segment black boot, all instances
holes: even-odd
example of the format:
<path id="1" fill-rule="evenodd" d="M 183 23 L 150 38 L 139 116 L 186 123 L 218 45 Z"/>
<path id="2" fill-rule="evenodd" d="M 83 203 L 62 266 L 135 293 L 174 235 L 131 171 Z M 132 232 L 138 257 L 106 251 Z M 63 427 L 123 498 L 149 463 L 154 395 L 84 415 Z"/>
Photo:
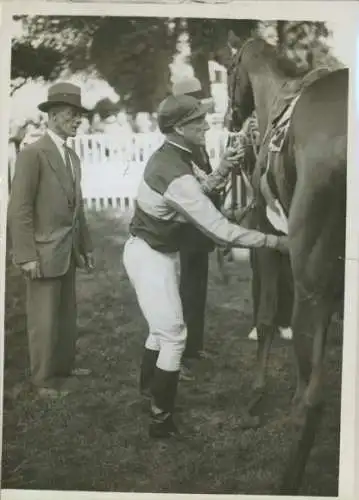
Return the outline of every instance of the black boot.
<path id="1" fill-rule="evenodd" d="M 151 384 L 155 370 L 156 366 L 157 358 L 158 360 L 159 351 L 156 351 L 145 348 L 142 359 L 141 366 L 139 385 L 141 394 L 146 397 L 151 398 Z"/>
<path id="2" fill-rule="evenodd" d="M 149 429 L 149 435 L 153 438 L 169 438 L 179 433 L 173 419 L 173 414 L 179 377 L 179 371 L 175 372 L 167 372 L 156 367 L 152 385 L 152 390 L 153 402 L 151 412 L 151 421 Z"/>

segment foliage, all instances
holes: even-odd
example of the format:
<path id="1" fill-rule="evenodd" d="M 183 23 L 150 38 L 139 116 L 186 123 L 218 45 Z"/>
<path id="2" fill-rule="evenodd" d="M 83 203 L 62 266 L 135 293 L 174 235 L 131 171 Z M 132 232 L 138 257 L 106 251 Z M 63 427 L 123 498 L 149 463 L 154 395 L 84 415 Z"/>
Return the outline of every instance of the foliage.
<path id="1" fill-rule="evenodd" d="M 102 18 L 89 17 L 63 16 L 14 16 L 14 20 L 22 23 L 24 33 L 22 37 L 13 41 L 12 48 L 12 61 L 11 76 L 13 84 L 13 92 L 29 79 L 42 79 L 46 81 L 52 81 L 57 79 L 65 69 L 73 72 L 86 70 L 90 71 L 93 67 L 88 57 L 88 49 L 94 32 Z"/>
<path id="2" fill-rule="evenodd" d="M 178 33 L 178 26 L 175 22 L 174 30 L 169 19 L 161 18 L 136 18 L 117 17 L 105 19 L 94 35 L 90 53 L 92 61 L 95 65 L 99 73 L 121 96 L 122 102 L 130 112 L 136 113 L 140 111 L 152 112 L 166 95 L 170 78 L 169 65 L 176 48 Z"/>
<path id="3" fill-rule="evenodd" d="M 145 111 L 153 112 L 169 90 L 170 74 L 169 65 L 175 53 L 179 34 L 184 30 L 188 32 L 191 51 L 190 61 L 207 94 L 211 93 L 207 61 L 213 59 L 226 65 L 230 56 L 228 46 L 229 34 L 235 33 L 236 40 L 242 41 L 254 32 L 259 32 L 265 24 L 275 30 L 278 45 L 283 55 L 293 62 L 295 73 L 319 64 L 339 64 L 330 54 L 325 43 L 328 31 L 324 23 L 279 21 L 275 22 L 263 22 L 251 20 L 209 19 L 190 18 L 186 19 L 151 18 L 64 16 L 19 16 L 15 18 L 22 22 L 25 32 L 21 39 L 14 41 L 12 51 L 12 71 L 13 91 L 24 83 L 29 78 L 51 81 L 63 75 L 65 71 L 72 73 L 79 71 L 96 72 L 110 84 L 121 97 L 121 104 L 131 112 Z"/>
<path id="4" fill-rule="evenodd" d="M 208 60 L 214 60 L 220 63 L 227 63 L 223 60 L 229 57 L 226 50 L 229 30 L 235 29 L 237 36 L 248 37 L 257 24 L 257 21 L 249 20 L 211 19 L 189 18 L 186 23 L 189 36 L 189 40 L 191 48 L 191 62 L 198 77 L 202 83 L 206 94 L 210 95 L 210 85 L 208 69 Z"/>

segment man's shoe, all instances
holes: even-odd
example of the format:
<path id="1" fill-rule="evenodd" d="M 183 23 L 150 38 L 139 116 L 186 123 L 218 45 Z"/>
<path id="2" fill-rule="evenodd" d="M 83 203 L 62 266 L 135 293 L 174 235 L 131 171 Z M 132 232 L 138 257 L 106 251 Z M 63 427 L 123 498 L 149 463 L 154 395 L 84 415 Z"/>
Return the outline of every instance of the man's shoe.
<path id="1" fill-rule="evenodd" d="M 258 333 L 256 327 L 254 327 L 251 331 L 248 336 L 248 339 L 253 340 L 258 340 Z"/>
<path id="2" fill-rule="evenodd" d="M 279 327 L 280 337 L 285 340 L 292 340 L 293 338 L 293 333 L 291 328 L 289 327 Z"/>
<path id="3" fill-rule="evenodd" d="M 194 381 L 195 379 L 195 378 L 190 369 L 183 364 L 182 364 L 180 369 L 179 380 L 186 381 Z"/>
<path id="4" fill-rule="evenodd" d="M 152 438 L 160 438 L 164 439 L 168 438 L 175 437 L 179 434 L 178 430 L 173 420 L 172 413 L 162 412 L 157 414 L 152 413 L 151 423 L 149 427 L 149 436 Z"/>

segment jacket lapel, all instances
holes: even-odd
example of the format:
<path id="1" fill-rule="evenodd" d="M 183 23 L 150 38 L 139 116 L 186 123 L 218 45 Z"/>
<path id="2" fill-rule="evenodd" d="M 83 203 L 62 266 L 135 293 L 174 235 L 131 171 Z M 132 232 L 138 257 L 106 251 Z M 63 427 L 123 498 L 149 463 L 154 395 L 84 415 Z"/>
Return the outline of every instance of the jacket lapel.
<path id="1" fill-rule="evenodd" d="M 58 149 L 48 134 L 45 134 L 41 142 L 40 147 L 46 153 L 45 157 L 49 165 L 52 169 L 58 180 L 60 185 L 64 191 L 70 203 L 73 203 L 74 199 L 74 183 Z"/>
<path id="2" fill-rule="evenodd" d="M 80 162 L 78 157 L 76 153 L 70 148 L 69 149 L 72 165 L 73 165 L 75 180 L 74 178 L 75 200 L 75 214 L 76 214 L 80 205 L 81 197 L 81 171 Z"/>

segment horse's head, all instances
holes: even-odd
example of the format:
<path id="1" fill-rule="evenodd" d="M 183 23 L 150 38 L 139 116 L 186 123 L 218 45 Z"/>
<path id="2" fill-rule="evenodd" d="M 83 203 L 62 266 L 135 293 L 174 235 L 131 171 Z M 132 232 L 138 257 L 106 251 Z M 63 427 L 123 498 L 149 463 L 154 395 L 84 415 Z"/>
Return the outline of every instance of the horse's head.
<path id="1" fill-rule="evenodd" d="M 229 67 L 227 72 L 228 76 L 228 88 L 229 100 L 227 114 L 227 123 L 233 130 L 240 130 L 246 120 L 252 113 L 254 109 L 254 99 L 251 82 L 245 65 L 243 62 L 243 55 L 247 47 L 251 44 L 254 39 L 248 39 L 242 46 L 233 57 L 232 63 Z"/>

